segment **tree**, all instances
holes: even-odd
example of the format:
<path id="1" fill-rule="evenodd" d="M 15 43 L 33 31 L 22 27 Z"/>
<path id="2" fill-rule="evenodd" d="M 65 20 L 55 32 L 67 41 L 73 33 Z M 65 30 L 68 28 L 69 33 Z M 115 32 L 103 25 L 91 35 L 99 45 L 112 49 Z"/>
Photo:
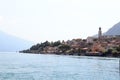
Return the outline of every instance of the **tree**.
<path id="1" fill-rule="evenodd" d="M 70 46 L 68 45 L 63 44 L 59 46 L 59 49 L 63 51 L 61 52 L 64 52 L 70 49 Z"/>
<path id="2" fill-rule="evenodd" d="M 120 53 L 120 46 L 116 47 L 115 47 L 117 51 L 119 51 Z"/>
<path id="3" fill-rule="evenodd" d="M 55 41 L 57 42 L 51 42 L 51 46 L 53 47 L 61 45 L 61 42 L 59 41 Z"/>
<path id="4" fill-rule="evenodd" d="M 38 45 L 34 45 L 29 49 L 32 50 L 38 50 L 40 46 L 40 44 L 36 44 Z"/>

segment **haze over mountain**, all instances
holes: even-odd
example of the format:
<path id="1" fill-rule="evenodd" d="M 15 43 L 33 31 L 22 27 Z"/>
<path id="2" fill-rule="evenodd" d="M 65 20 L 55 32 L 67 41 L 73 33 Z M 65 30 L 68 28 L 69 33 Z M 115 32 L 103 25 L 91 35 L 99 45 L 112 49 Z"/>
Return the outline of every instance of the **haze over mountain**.
<path id="1" fill-rule="evenodd" d="M 120 22 L 119 22 L 116 24 L 105 33 L 105 35 L 120 35 Z"/>
<path id="2" fill-rule="evenodd" d="M 1 31 L 0 32 L 0 52 L 4 51 L 5 52 L 14 51 L 18 51 L 29 48 L 32 44 L 33 45 L 34 44 L 30 41 L 24 40 L 20 38 L 10 35 Z"/>

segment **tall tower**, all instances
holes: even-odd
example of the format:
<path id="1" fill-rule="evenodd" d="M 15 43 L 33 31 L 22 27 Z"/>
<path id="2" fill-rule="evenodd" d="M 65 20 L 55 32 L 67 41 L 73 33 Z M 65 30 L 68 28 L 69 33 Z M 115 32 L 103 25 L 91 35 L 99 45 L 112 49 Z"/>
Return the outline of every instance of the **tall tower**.
<path id="1" fill-rule="evenodd" d="M 102 36 L 102 31 L 100 26 L 99 28 L 98 35 L 98 39 L 101 40 Z"/>

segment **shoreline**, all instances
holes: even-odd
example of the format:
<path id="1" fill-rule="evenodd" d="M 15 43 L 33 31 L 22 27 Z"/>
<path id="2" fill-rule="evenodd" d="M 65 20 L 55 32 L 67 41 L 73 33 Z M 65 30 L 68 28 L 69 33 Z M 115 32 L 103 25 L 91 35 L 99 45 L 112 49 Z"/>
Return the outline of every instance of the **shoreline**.
<path id="1" fill-rule="evenodd" d="M 40 52 L 36 53 L 28 52 L 18 52 L 20 53 L 27 54 L 44 54 L 57 55 L 64 55 L 77 56 L 85 56 L 98 57 L 102 57 L 115 58 L 120 58 L 120 55 L 115 56 L 111 55 L 108 55 L 104 53 L 96 54 L 98 53 L 91 53 L 93 54 L 85 53 L 45 53 L 41 52 L 41 53 Z"/>

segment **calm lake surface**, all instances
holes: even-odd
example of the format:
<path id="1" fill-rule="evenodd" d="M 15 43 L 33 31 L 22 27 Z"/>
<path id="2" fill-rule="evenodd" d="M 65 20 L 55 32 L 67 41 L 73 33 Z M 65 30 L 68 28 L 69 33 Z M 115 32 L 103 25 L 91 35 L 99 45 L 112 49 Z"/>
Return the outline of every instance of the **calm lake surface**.
<path id="1" fill-rule="evenodd" d="M 120 80 L 119 63 L 119 58 L 112 58 L 96 57 L 78 56 L 73 56 L 55 55 L 51 55 L 45 54 L 47 55 L 41 54 L 33 54 L 15 53 L 14 52 L 8 53 L 2 53 L 1 51 L 0 56 L 0 80 Z"/>

